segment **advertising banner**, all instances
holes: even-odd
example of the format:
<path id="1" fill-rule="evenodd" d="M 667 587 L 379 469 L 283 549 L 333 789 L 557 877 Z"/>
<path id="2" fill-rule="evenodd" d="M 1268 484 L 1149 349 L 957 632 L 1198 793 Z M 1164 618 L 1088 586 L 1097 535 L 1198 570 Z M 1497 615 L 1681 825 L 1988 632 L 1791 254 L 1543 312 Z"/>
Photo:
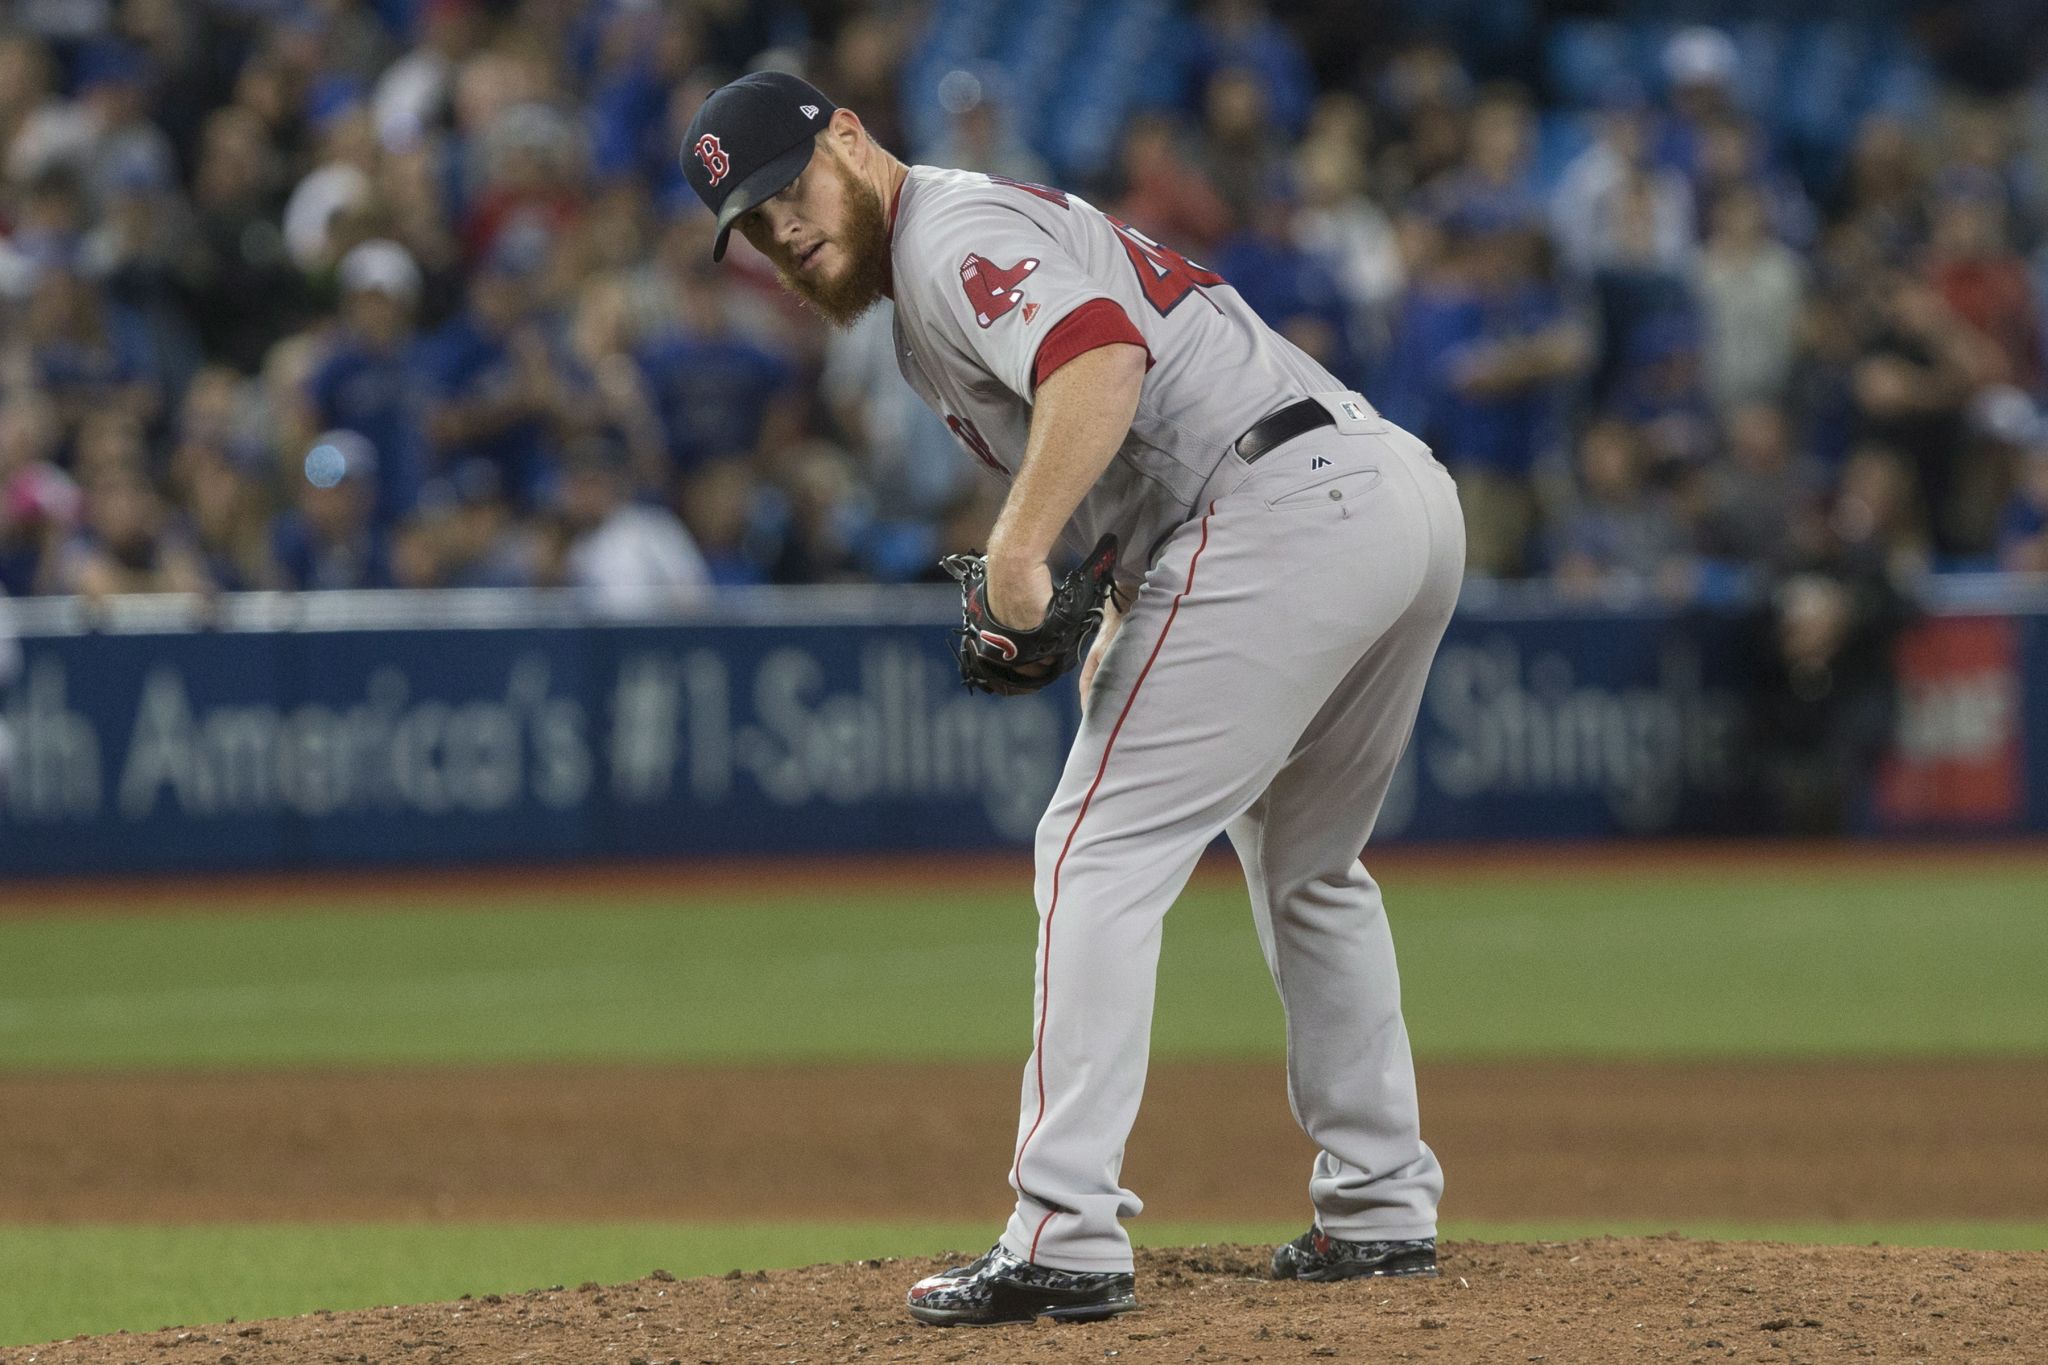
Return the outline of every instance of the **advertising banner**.
<path id="1" fill-rule="evenodd" d="M 1080 713 L 1071 685 L 1023 698 L 987 698 L 960 687 L 941 625 L 837 619 L 815 623 L 611 624 L 25 634 L 11 680 L 0 680 L 0 874 L 1024 847 L 1055 784 Z M 1744 706 L 1734 619 L 1652 611 L 1517 615 L 1466 610 L 1451 625 L 1375 840 L 1575 839 L 1758 832 L 1744 754 Z M 1880 828 L 2015 831 L 2048 823 L 2048 618 L 1978 614 L 1925 619 L 1903 643 L 1901 733 L 1873 803 Z"/>

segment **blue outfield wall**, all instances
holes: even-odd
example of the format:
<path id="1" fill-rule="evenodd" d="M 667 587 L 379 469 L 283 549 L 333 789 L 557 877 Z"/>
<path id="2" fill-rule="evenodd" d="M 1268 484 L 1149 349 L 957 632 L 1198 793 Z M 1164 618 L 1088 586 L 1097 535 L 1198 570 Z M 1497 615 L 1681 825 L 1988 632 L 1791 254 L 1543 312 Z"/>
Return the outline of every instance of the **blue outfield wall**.
<path id="1" fill-rule="evenodd" d="M 0 874 L 1001 847 L 1026 844 L 1060 771 L 1078 713 L 1071 685 L 1013 700 L 967 694 L 956 681 L 938 599 L 920 598 L 918 611 L 661 623 L 25 632 L 19 669 L 0 694 L 12 755 L 0 804 Z M 1755 831 L 1758 804 L 1745 793 L 1735 619 L 1644 610 L 1521 613 L 1466 608 L 1452 625 L 1376 840 L 1583 839 Z M 2048 829 L 2048 615 L 1961 613 L 1937 618 L 1911 655 L 1898 755 L 1870 802 L 1875 828 L 2007 832 Z"/>

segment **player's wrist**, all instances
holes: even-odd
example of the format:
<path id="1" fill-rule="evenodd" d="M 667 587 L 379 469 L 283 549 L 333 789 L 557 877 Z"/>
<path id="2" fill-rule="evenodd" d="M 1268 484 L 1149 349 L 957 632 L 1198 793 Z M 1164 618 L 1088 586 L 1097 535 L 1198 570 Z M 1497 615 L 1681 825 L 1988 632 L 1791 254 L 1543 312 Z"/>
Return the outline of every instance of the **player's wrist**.
<path id="1" fill-rule="evenodd" d="M 989 565 L 991 576 L 1020 577 L 1046 565 L 1049 556 L 1044 548 L 1035 550 L 1020 542 L 1010 541 L 992 536 L 990 545 L 985 557 Z"/>

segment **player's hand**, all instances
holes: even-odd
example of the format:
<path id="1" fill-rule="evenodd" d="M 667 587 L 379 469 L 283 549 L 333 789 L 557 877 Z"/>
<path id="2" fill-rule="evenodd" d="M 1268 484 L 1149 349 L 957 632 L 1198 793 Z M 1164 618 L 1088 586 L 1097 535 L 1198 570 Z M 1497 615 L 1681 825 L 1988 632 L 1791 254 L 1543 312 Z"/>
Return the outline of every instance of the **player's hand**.
<path id="1" fill-rule="evenodd" d="M 1050 570 L 1043 560 L 1030 561 L 1002 560 L 991 553 L 988 562 L 987 601 L 989 612 L 998 623 L 1018 631 L 1033 630 L 1045 620 L 1053 589 Z"/>

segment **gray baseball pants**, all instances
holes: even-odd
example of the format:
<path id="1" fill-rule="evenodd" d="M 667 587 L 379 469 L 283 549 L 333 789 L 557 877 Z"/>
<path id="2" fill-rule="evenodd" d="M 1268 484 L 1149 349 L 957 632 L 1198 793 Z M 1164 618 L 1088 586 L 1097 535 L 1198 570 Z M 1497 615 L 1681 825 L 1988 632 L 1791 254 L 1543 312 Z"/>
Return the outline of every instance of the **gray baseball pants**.
<path id="1" fill-rule="evenodd" d="M 1391 425 L 1376 433 L 1310 432 L 1247 464 L 1231 454 L 1203 493 L 1201 514 L 1171 533 L 1099 666 L 1083 724 L 1037 836 L 1035 889 L 1039 916 L 1033 1052 L 1026 1069 L 1012 1180 L 1018 1203 L 1002 1239 L 1012 1253 L 1057 1269 L 1129 1270 L 1133 1253 L 1119 1219 L 1140 1213 L 1142 1201 L 1121 1183 L 1121 1162 L 1145 1082 L 1162 922 L 1204 849 L 1225 830 L 1244 866 L 1259 937 L 1286 1013 L 1289 1093 L 1294 1116 L 1321 1149 L 1308 1184 L 1317 1222 L 1329 1235 L 1358 1241 L 1434 1237 L 1443 1174 L 1423 1141 L 1394 951 L 1378 887 L 1359 861 L 1418 711 L 1425 679 L 1459 591 L 1465 554 L 1462 518 L 1452 480 L 1419 441 Z"/>

